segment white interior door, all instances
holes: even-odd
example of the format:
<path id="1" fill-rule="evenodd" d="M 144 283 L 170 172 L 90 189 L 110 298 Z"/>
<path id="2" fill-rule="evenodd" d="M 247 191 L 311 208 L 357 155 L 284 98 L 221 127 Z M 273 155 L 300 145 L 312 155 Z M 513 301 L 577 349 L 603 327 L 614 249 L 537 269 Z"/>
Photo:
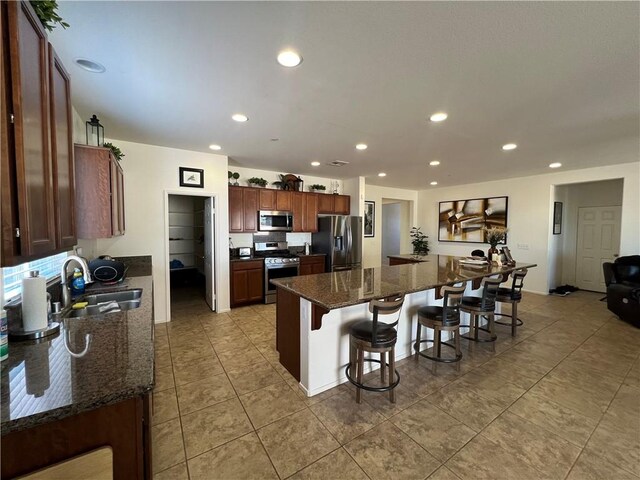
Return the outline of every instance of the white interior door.
<path id="1" fill-rule="evenodd" d="M 621 206 L 612 206 L 610 207 L 582 207 L 578 209 L 578 228 L 576 266 L 576 283 L 579 288 L 593 291 L 606 292 L 602 267 L 603 262 L 612 262 L 619 253 L 621 221 Z"/>
<path id="2" fill-rule="evenodd" d="M 206 291 L 205 293 L 206 301 L 212 311 L 216 311 L 216 305 L 214 263 L 214 254 L 215 250 L 214 241 L 214 217 L 215 213 L 214 204 L 214 199 L 211 197 L 205 199 L 204 218 L 204 266 L 206 281 Z"/>

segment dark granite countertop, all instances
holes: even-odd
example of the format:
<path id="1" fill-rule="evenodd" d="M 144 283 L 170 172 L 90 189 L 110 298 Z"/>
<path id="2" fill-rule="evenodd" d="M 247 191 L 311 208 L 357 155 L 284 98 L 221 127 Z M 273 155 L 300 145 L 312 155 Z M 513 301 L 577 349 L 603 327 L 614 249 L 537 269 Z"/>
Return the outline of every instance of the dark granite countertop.
<path id="1" fill-rule="evenodd" d="M 428 255 L 423 262 L 393 266 L 386 266 L 285 278 L 272 280 L 272 284 L 289 291 L 329 310 L 367 302 L 375 298 L 381 298 L 400 293 L 406 294 L 427 290 L 444 285 L 500 273 L 507 273 L 519 268 L 529 268 L 537 265 L 520 263 L 513 266 L 504 266 L 486 265 L 476 266 L 460 264 L 459 260 L 465 258 L 441 255 Z"/>
<path id="2" fill-rule="evenodd" d="M 418 263 L 419 262 L 424 262 L 428 261 L 429 257 L 428 255 L 423 255 L 403 254 L 400 254 L 396 255 L 388 255 L 387 258 L 393 258 L 398 259 L 405 260 Z"/>
<path id="3" fill-rule="evenodd" d="M 152 277 L 148 275 L 128 278 L 128 284 L 119 285 L 120 289 L 131 288 L 143 288 L 141 306 L 133 310 L 81 318 L 64 319 L 58 334 L 37 342 L 12 342 L 9 346 L 9 358 L 2 363 L 1 380 L 1 427 L 2 435 L 73 415 L 106 405 L 116 403 L 148 392 L 154 387 L 154 365 Z M 86 338 L 90 339 L 85 355 L 80 355 L 87 346 Z M 141 266 L 138 273 L 147 271 Z"/>

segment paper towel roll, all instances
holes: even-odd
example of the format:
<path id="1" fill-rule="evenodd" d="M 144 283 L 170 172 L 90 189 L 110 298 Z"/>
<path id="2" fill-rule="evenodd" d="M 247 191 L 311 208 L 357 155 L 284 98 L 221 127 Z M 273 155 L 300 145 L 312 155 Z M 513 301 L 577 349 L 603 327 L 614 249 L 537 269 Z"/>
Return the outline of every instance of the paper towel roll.
<path id="1" fill-rule="evenodd" d="M 46 281 L 45 277 L 38 276 L 38 271 L 31 271 L 29 277 L 22 279 L 22 312 L 23 330 L 30 331 L 43 329 L 48 326 L 47 305 Z"/>

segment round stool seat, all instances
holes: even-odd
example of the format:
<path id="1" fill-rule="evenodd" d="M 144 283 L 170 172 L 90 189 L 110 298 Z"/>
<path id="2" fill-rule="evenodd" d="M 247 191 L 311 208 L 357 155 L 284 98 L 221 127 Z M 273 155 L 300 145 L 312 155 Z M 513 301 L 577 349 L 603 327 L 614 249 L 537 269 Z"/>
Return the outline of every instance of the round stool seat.
<path id="1" fill-rule="evenodd" d="M 364 320 L 354 323 L 350 328 L 350 333 L 353 337 L 363 341 L 372 342 L 373 340 L 373 322 L 368 320 Z M 375 343 L 382 347 L 395 343 L 397 338 L 397 332 L 394 328 L 378 322 L 377 333 Z"/>
<path id="2" fill-rule="evenodd" d="M 455 319 L 451 319 L 443 322 L 443 307 L 439 306 L 425 306 L 420 308 L 419 308 L 417 312 L 419 317 L 430 320 L 433 323 L 438 323 L 444 326 L 454 326 L 459 325 L 459 316 L 455 317 Z"/>
<path id="3" fill-rule="evenodd" d="M 520 301 L 522 297 L 521 292 L 513 292 L 511 288 L 500 287 L 498 290 L 497 295 L 496 301 L 503 302 Z"/>
<path id="4" fill-rule="evenodd" d="M 481 297 L 465 296 L 462 297 L 460 305 L 462 310 L 465 307 L 473 308 L 474 310 L 492 312 L 495 308 L 495 302 L 491 301 L 486 302 L 483 309 L 482 304 L 483 299 Z"/>

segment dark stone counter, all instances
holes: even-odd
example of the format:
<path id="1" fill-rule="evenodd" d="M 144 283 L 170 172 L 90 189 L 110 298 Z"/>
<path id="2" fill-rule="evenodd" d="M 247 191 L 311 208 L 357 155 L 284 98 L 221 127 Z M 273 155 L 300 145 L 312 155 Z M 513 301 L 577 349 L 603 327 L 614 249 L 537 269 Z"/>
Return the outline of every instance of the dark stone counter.
<path id="1" fill-rule="evenodd" d="M 533 267 L 537 265 L 519 263 L 514 266 L 480 265 L 467 265 L 459 262 L 466 257 L 459 257 L 440 255 L 428 255 L 419 262 L 410 264 L 353 270 L 285 278 L 270 281 L 275 285 L 310 301 L 328 310 L 364 303 L 377 298 L 382 298 L 397 294 L 407 294 L 426 290 L 463 281 L 478 279 L 488 275 L 511 272 L 516 269 Z"/>
<path id="2" fill-rule="evenodd" d="M 148 271 L 142 266 L 136 273 L 149 273 L 143 276 L 133 276 L 130 269 L 127 284 L 120 285 L 118 289 L 143 288 L 141 306 L 137 309 L 82 318 L 65 319 L 58 334 L 36 342 L 12 342 L 9 347 L 9 358 L 2 363 L 1 380 L 1 429 L 2 435 L 73 415 L 103 406 L 123 401 L 150 391 L 154 385 L 153 301 L 150 265 Z"/>

